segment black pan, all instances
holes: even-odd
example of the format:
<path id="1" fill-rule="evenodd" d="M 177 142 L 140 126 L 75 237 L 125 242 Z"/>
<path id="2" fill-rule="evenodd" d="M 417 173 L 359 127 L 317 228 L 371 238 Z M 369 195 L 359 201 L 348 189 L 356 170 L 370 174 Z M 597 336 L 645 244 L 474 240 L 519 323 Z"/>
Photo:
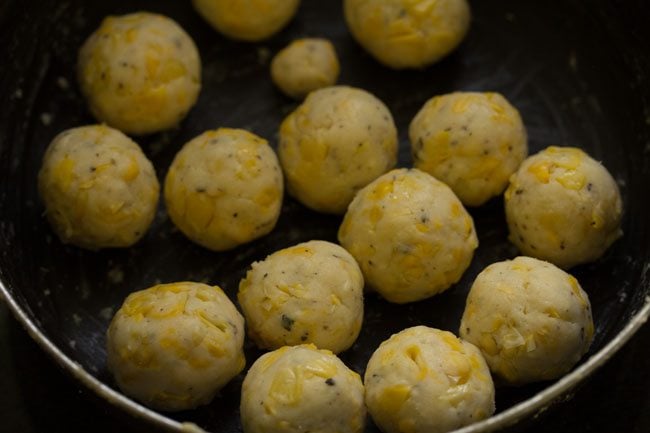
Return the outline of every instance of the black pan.
<path id="1" fill-rule="evenodd" d="M 174 229 L 161 206 L 149 235 L 131 249 L 90 252 L 61 244 L 48 227 L 36 189 L 36 176 L 45 147 L 61 130 L 93 122 L 77 89 L 74 73 L 77 49 L 106 15 L 145 10 L 163 13 L 176 19 L 196 41 L 203 59 L 203 90 L 197 105 L 178 129 L 137 140 L 154 163 L 161 180 L 180 145 L 206 129 L 222 126 L 246 128 L 275 142 L 279 121 L 296 106 L 273 88 L 268 75 L 269 56 L 298 36 L 324 36 L 333 40 L 342 62 L 341 83 L 369 89 L 390 107 L 400 131 L 400 166 L 411 165 L 406 134 L 409 121 L 424 102 L 433 95 L 458 90 L 492 90 L 501 92 L 521 111 L 529 132 L 531 154 L 549 145 L 579 146 L 606 165 L 620 185 L 625 204 L 624 235 L 600 261 L 571 270 L 591 297 L 597 330 L 593 348 L 573 372 L 558 381 L 497 390 L 498 415 L 465 431 L 489 431 L 508 425 L 547 407 L 606 361 L 643 323 L 650 313 L 650 206 L 647 186 L 650 181 L 650 54 L 648 50 L 650 10 L 645 0 L 551 0 L 544 2 L 512 0 L 472 0 L 474 18 L 470 34 L 457 52 L 425 71 L 396 72 L 380 66 L 357 46 L 344 27 L 340 1 L 304 1 L 295 20 L 285 30 L 267 42 L 252 45 L 230 41 L 217 34 L 196 15 L 187 1 L 169 0 L 95 2 L 48 0 L 5 0 L 0 3 L 0 94 L 5 105 L 0 112 L 0 289 L 18 320 L 53 358 L 72 375 L 118 408 L 165 428 L 179 430 L 186 420 L 213 432 L 240 432 L 238 405 L 242 375 L 233 380 L 209 406 L 171 415 L 152 412 L 118 393 L 105 365 L 105 332 L 111 315 L 129 293 L 161 281 L 194 280 L 219 284 L 234 300 L 238 282 L 250 264 L 275 250 L 309 239 L 334 240 L 340 218 L 313 213 L 287 196 L 277 228 L 265 238 L 227 253 L 212 253 L 189 242 Z M 438 297 L 405 306 L 392 305 L 375 296 L 367 295 L 365 325 L 357 343 L 341 357 L 352 368 L 361 373 L 371 353 L 383 339 L 408 326 L 420 324 L 456 331 L 469 286 L 480 269 L 493 262 L 515 256 L 517 251 L 507 242 L 502 200 L 498 198 L 472 211 L 481 243 L 471 266 L 459 284 Z M 249 366 L 260 353 L 248 343 L 247 356 Z M 378 431 L 371 422 L 366 431 Z"/>

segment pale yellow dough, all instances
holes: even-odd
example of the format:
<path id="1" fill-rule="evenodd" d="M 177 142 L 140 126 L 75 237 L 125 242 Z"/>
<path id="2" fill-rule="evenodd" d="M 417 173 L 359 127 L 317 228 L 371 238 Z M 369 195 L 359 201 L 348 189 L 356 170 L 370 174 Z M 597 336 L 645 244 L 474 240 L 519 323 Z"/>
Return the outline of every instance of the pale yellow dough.
<path id="1" fill-rule="evenodd" d="M 469 28 L 471 12 L 467 0 L 344 0 L 344 11 L 347 24 L 354 38 L 373 56 L 382 63 L 392 68 L 399 69 L 424 67 L 436 62 L 454 50 L 464 38 Z"/>
<path id="2" fill-rule="evenodd" d="M 278 88 L 288 96 L 297 99 L 302 99 L 309 93 L 320 88 L 335 85 L 340 69 L 339 62 L 333 45 L 329 40 L 318 38 L 305 38 L 292 41 L 289 45 L 276 54 L 271 63 L 271 77 Z"/>
<path id="3" fill-rule="evenodd" d="M 397 159 L 397 131 L 390 113 L 381 101 L 366 91 L 346 86 L 335 86 L 317 90 L 309 94 L 305 101 L 283 121 L 280 129 L 279 146 L 279 155 L 286 178 L 289 193 L 309 208 L 322 212 L 338 214 L 344 213 L 357 191 L 393 167 Z"/>
<path id="4" fill-rule="evenodd" d="M 205 132 L 184 145 L 173 161 L 165 180 L 164 195 L 168 213 L 174 224 L 191 240 L 209 249 L 217 251 L 227 250 L 265 235 L 274 228 L 280 213 L 283 194 L 283 178 L 277 158 L 267 141 L 247 131 L 238 129 L 222 128 Z"/>
<path id="5" fill-rule="evenodd" d="M 79 52 L 78 65 L 78 77 L 81 89 L 94 116 L 99 120 L 128 134 L 148 134 L 171 128 L 181 122 L 196 101 L 201 87 L 201 64 L 198 51 L 190 36 L 174 21 L 162 15 L 142 12 L 119 16 L 111 16 L 104 19 L 101 25 L 86 41 Z"/>
<path id="6" fill-rule="evenodd" d="M 360 191 L 350 205 L 338 233 L 339 242 L 355 257 L 363 272 L 366 283 L 388 301 L 402 303 L 417 301 L 442 292 L 458 281 L 469 265 L 478 242 L 472 219 L 458 199 L 446 185 L 418 169 L 396 169 L 382 176 Z"/>
<path id="7" fill-rule="evenodd" d="M 66 130 L 55 137 L 46 151 L 38 177 L 39 193 L 45 205 L 46 215 L 54 230 L 63 242 L 89 249 L 130 246 L 137 242 L 147 231 L 155 215 L 159 197 L 159 185 L 153 166 L 136 143 L 120 132 L 104 125 L 92 125 Z"/>
<path id="8" fill-rule="evenodd" d="M 323 241 L 311 241 L 281 250 L 269 256 L 263 261 L 254 263 L 240 284 L 238 298 L 247 321 L 249 335 L 260 347 L 273 349 L 287 345 L 295 345 L 306 342 L 337 353 L 348 349 L 355 341 L 360 331 L 363 318 L 363 275 L 353 257 L 339 245 Z"/>
<path id="9" fill-rule="evenodd" d="M 480 347 L 492 371 L 506 382 L 515 385 L 558 378 L 570 370 L 587 351 L 593 339 L 594 330 L 589 299 L 575 278 L 548 262 L 522 256 L 510 261 L 499 262 L 489 266 L 478 275 L 470 290 L 460 327 L 460 337 Z"/>
<path id="10" fill-rule="evenodd" d="M 511 177 L 509 186 L 505 194 L 505 209 L 510 234 L 509 239 L 523 254 L 551 262 L 562 268 L 567 269 L 575 265 L 593 261 L 601 257 L 611 244 L 621 236 L 622 202 L 618 185 L 605 167 L 578 148 L 552 146 L 525 160 L 518 171 Z"/>
<path id="11" fill-rule="evenodd" d="M 509 177 L 515 172 L 528 153 L 527 138 L 526 131 L 518 111 L 499 93 L 458 92 L 431 98 L 411 121 L 409 133 L 415 167 L 428 173 L 449 185 L 466 206 L 479 206 L 491 198 L 501 194 L 507 186 Z"/>
<path id="12" fill-rule="evenodd" d="M 489 417 L 495 410 L 495 391 L 488 367 L 479 350 L 473 345 L 456 337 L 452 333 L 422 326 L 418 326 L 403 330 L 382 343 L 372 356 L 367 367 L 364 380 L 366 388 L 366 402 L 368 410 L 378 427 L 385 433 L 442 433 L 454 430 Z"/>
<path id="13" fill-rule="evenodd" d="M 233 304 L 219 287 L 189 282 L 180 282 L 160 285 L 130 294 L 115 315 L 107 332 L 107 346 L 108 366 L 117 383 L 124 393 L 155 409 L 167 411 L 185 410 L 209 403 L 216 392 L 224 386 L 244 368 L 245 360 L 243 351 L 244 331 L 244 320 Z"/>
<path id="14" fill-rule="evenodd" d="M 296 13 L 301 0 L 192 0 L 194 7 L 203 18 L 218 31 L 230 38 L 253 42 L 268 38 L 286 26 Z"/>
<path id="15" fill-rule="evenodd" d="M 301 345 L 292 347 L 284 347 L 264 355 L 257 360 L 250 369 L 243 383 L 240 408 L 243 433 L 362 433 L 365 425 L 366 411 L 364 404 L 364 387 L 358 374 L 346 367 L 344 363 L 328 350 L 318 350 L 314 345 Z"/>

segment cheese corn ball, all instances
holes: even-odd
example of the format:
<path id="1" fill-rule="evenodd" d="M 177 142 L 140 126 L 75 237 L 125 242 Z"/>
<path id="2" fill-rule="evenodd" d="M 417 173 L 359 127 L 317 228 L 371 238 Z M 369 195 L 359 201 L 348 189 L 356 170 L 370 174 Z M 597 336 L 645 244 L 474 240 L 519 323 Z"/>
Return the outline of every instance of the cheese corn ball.
<path id="1" fill-rule="evenodd" d="M 456 48 L 464 38 L 469 28 L 470 20 L 470 8 L 467 0 L 344 0 L 345 18 L 350 31 L 359 44 L 381 63 L 394 69 L 415 68 L 425 67 L 438 61 Z"/>
<path id="2" fill-rule="evenodd" d="M 306 206 L 316 211 L 337 214 L 343 214 L 357 191 L 396 165 L 398 144 L 397 131 L 390 112 L 382 102 L 366 91 L 345 86 L 335 86 L 317 90 L 309 94 L 305 101 L 283 121 L 280 129 L 279 144 L 279 156 L 286 178 L 289 193 Z"/>
<path id="3" fill-rule="evenodd" d="M 280 214 L 283 192 L 283 179 L 277 158 L 267 141 L 249 132 L 239 129 L 221 128 L 217 130 L 207 131 L 185 144 L 175 157 L 165 179 L 164 196 L 169 215 L 174 224 L 191 240 L 213 251 L 223 251 L 251 241 L 269 233 L 274 227 Z"/>
<path id="4" fill-rule="evenodd" d="M 38 188 L 46 210 L 46 215 L 52 227 L 62 242 L 89 249 L 132 246 L 145 234 L 154 219 L 159 197 L 159 185 L 153 166 L 136 143 L 120 132 L 104 125 L 92 125 L 69 129 L 57 135 L 46 150 L 38 177 Z"/>
<path id="5" fill-rule="evenodd" d="M 291 347 L 284 347 L 264 355 L 257 360 L 250 369 L 243 383 L 240 408 L 243 433 L 362 433 L 365 425 L 366 411 L 364 403 L 364 389 L 359 375 L 345 366 L 341 360 L 327 350 L 318 350 L 314 345 L 302 345 Z"/>
<path id="6" fill-rule="evenodd" d="M 403 330 L 382 343 L 372 356 L 367 367 L 364 380 L 366 388 L 366 402 L 368 410 L 378 427 L 385 433 L 442 433 L 457 429 L 488 417 L 495 411 L 495 390 L 486 362 L 478 349 L 473 345 L 456 337 L 452 333 L 422 326 L 418 326 Z"/>
<path id="7" fill-rule="evenodd" d="M 470 290 L 460 327 L 460 337 L 480 347 L 492 372 L 509 384 L 520 385 L 532 382 L 559 378 L 571 369 L 587 351 L 593 339 L 594 330 L 589 299 L 575 278 L 550 263 L 528 257 L 518 257 L 513 260 L 495 263 L 489 266 L 478 275 Z"/>
<path id="8" fill-rule="evenodd" d="M 107 332 L 107 346 L 108 366 L 120 388 L 126 394 L 157 410 L 172 411 L 186 410 L 209 403 L 216 392 L 224 386 L 244 368 L 245 361 L 243 349 L 244 333 L 244 320 L 233 304 L 219 287 L 190 282 L 180 282 L 160 285 L 130 294 L 114 317 Z"/>
<path id="9" fill-rule="evenodd" d="M 309 93 L 320 88 L 335 85 L 340 69 L 339 62 L 333 45 L 329 40 L 318 38 L 296 39 L 276 55 L 271 62 L 271 76 L 273 81 L 282 92 L 295 99 L 302 99 Z"/>
<path id="10" fill-rule="evenodd" d="M 398 303 L 418 301 L 442 292 L 458 281 L 470 263 L 478 243 L 473 221 L 458 199 L 446 185 L 427 174 L 416 169 L 396 169 L 380 177 L 359 192 L 351 203 L 338 232 L 338 238 L 342 246 L 351 253 L 361 267 L 366 283 L 388 301 Z"/>
<path id="11" fill-rule="evenodd" d="M 253 42 L 268 38 L 286 26 L 296 13 L 301 0 L 193 0 L 192 2 L 197 12 L 216 30 L 230 38 Z"/>
<path id="12" fill-rule="evenodd" d="M 139 135 L 152 133 L 171 128 L 182 121 L 197 100 L 201 85 L 201 65 L 198 51 L 192 39 L 176 22 L 162 15 L 141 12 L 120 16 L 111 16 L 104 19 L 101 25 L 86 41 L 79 52 L 78 65 L 78 74 L 81 90 L 93 115 L 99 120 L 126 133 Z"/>
<path id="13" fill-rule="evenodd" d="M 603 255 L 613 242 L 621 236 L 622 202 L 617 184 L 605 167 L 578 148 L 552 146 L 525 160 L 519 169 L 510 179 L 510 184 L 505 193 L 505 210 L 510 233 L 509 239 L 523 254 L 551 262 L 562 268 L 567 269 L 575 265 L 594 261 Z"/>
<path id="14" fill-rule="evenodd" d="M 479 206 L 491 198 L 501 194 L 507 186 L 509 177 L 515 172 L 528 153 L 526 130 L 518 111 L 499 93 L 458 92 L 431 98 L 422 108 L 411 122 L 409 133 L 415 167 L 428 173 L 447 184 L 466 206 Z"/>
<path id="15" fill-rule="evenodd" d="M 346 350 L 354 343 L 360 331 L 363 318 L 363 275 L 353 257 L 339 245 L 323 241 L 309 241 L 276 252 L 260 262 L 255 262 L 240 284 L 238 298 L 247 321 L 249 336 L 262 348 L 274 349 L 287 345 L 295 345 L 307 342 L 336 353 Z"/>

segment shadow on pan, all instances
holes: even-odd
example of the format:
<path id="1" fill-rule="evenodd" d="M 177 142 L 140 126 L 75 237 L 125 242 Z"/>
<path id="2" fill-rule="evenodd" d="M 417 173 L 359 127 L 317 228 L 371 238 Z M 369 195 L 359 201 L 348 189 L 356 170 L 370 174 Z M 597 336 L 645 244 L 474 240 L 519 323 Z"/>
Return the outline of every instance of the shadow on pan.
<path id="1" fill-rule="evenodd" d="M 238 406 L 241 374 L 209 406 L 168 416 L 155 413 L 112 391 L 113 382 L 105 367 L 105 331 L 112 315 L 129 293 L 162 281 L 193 280 L 219 284 L 234 300 L 239 280 L 251 263 L 280 248 L 311 239 L 335 240 L 340 218 L 312 213 L 287 196 L 277 228 L 267 237 L 227 253 L 212 253 L 188 242 L 172 225 L 161 207 L 147 237 L 130 249 L 90 252 L 62 245 L 48 228 L 36 190 L 36 176 L 45 147 L 63 129 L 93 122 L 76 87 L 74 68 L 78 47 L 106 15 L 146 10 L 167 14 L 179 22 L 196 41 L 203 59 L 203 89 L 197 105 L 178 129 L 138 140 L 162 179 L 181 144 L 207 129 L 223 126 L 246 128 L 274 142 L 280 120 L 297 105 L 277 93 L 268 77 L 269 56 L 296 36 L 324 36 L 333 40 L 343 65 L 339 83 L 366 88 L 390 107 L 400 132 L 400 166 L 411 166 L 406 131 L 412 116 L 430 96 L 455 90 L 500 91 L 520 110 L 528 129 L 531 154 L 549 145 L 579 146 L 604 163 L 619 183 L 625 203 L 624 235 L 599 262 L 572 269 L 592 300 L 597 333 L 590 353 L 571 374 L 556 382 L 497 389 L 497 417 L 469 427 L 466 431 L 488 431 L 511 424 L 548 406 L 609 358 L 637 330 L 650 311 L 645 299 L 650 293 L 650 208 L 646 186 L 650 180 L 650 56 L 645 43 L 650 34 L 645 24 L 650 8 L 643 0 L 558 0 L 542 3 L 511 0 L 472 1 L 474 20 L 470 34 L 458 51 L 428 70 L 397 72 L 379 66 L 352 41 L 343 22 L 340 2 L 304 1 L 297 17 L 285 30 L 268 41 L 252 45 L 226 40 L 206 25 L 186 2 L 142 0 L 92 3 L 81 1 L 8 1 L 0 5 L 0 50 L 4 62 L 0 75 L 0 91 L 6 106 L 0 113 L 0 277 L 10 308 L 37 341 L 72 375 L 120 408 L 168 429 L 178 429 L 185 420 L 213 432 L 240 432 Z M 356 344 L 341 357 L 352 368 L 361 374 L 370 355 L 382 340 L 405 327 L 420 324 L 457 331 L 469 285 L 485 265 L 517 255 L 509 242 L 500 198 L 472 211 L 481 243 L 470 269 L 455 287 L 432 299 L 404 306 L 392 305 L 372 295 L 367 296 L 364 328 Z M 260 353 L 248 345 L 247 356 L 249 366 Z M 369 422 L 368 432 L 379 431 Z"/>

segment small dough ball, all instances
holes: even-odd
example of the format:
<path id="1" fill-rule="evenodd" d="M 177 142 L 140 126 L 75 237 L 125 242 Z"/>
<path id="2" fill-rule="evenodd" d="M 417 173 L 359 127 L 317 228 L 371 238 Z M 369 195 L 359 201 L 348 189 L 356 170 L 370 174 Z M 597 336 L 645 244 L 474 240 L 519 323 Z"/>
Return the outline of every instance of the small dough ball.
<path id="1" fill-rule="evenodd" d="M 142 238 L 152 223 L 157 208 L 160 188 L 153 166 L 136 143 L 119 131 L 103 125 L 94 125 L 69 129 L 56 136 L 46 151 L 38 177 L 39 192 L 45 206 L 47 218 L 62 242 L 89 249 L 131 246 Z"/>
<path id="2" fill-rule="evenodd" d="M 510 234 L 509 239 L 523 254 L 551 262 L 562 268 L 567 269 L 575 265 L 594 261 L 603 255 L 613 242 L 621 236 L 622 203 L 618 185 L 605 167 L 578 148 L 552 146 L 525 160 L 518 171 L 511 177 L 509 186 L 505 194 L 505 209 Z"/>
<path id="3" fill-rule="evenodd" d="M 384 65 L 397 69 L 425 67 L 438 61 L 456 48 L 464 38 L 469 28 L 471 12 L 467 0 L 414 1 L 410 0 L 344 0 L 345 18 L 350 31 L 359 44 Z"/>
<path id="4" fill-rule="evenodd" d="M 219 287 L 190 282 L 179 282 L 159 285 L 130 294 L 114 317 L 107 332 L 107 344 L 108 366 L 120 388 L 126 394 L 155 409 L 169 411 L 187 410 L 211 402 L 213 395 L 244 369 L 245 361 L 243 349 L 244 333 L 244 320 L 233 304 Z"/>
<path id="5" fill-rule="evenodd" d="M 449 185 L 464 204 L 470 206 L 479 206 L 494 196 L 500 195 L 508 185 L 508 180 L 528 154 L 527 137 L 526 131 L 518 111 L 499 93 L 458 92 L 432 98 L 422 108 L 411 122 L 409 133 L 415 167 L 428 173 Z"/>
<path id="6" fill-rule="evenodd" d="M 366 411 L 364 403 L 364 389 L 359 375 L 350 369 L 338 358 L 327 350 L 318 350 L 314 345 L 302 345 L 291 347 L 284 347 L 261 356 L 251 367 L 243 383 L 240 410 L 244 433 L 362 433 L 365 425 Z"/>
<path id="7" fill-rule="evenodd" d="M 203 18 L 218 31 L 230 38 L 253 42 L 268 38 L 286 26 L 296 13 L 301 0 L 193 0 L 194 7 Z"/>
<path id="8" fill-rule="evenodd" d="M 238 298 L 247 321 L 249 334 L 259 347 L 274 349 L 287 345 L 295 345 L 307 342 L 336 353 L 346 350 L 354 343 L 360 331 L 363 318 L 363 275 L 353 257 L 339 245 L 323 241 L 310 241 L 276 252 L 260 262 L 255 262 L 240 284 Z"/>
<path id="9" fill-rule="evenodd" d="M 451 333 L 422 326 L 418 326 L 403 330 L 382 343 L 372 356 L 367 367 L 364 380 L 366 388 L 366 403 L 373 420 L 384 433 L 442 433 L 457 429 L 490 416 L 495 410 L 495 391 L 488 367 L 479 350 L 473 345 L 459 339 Z"/>
<path id="10" fill-rule="evenodd" d="M 339 242 L 360 264 L 366 283 L 390 302 L 403 303 L 418 301 L 442 292 L 458 281 L 470 263 L 478 243 L 473 221 L 458 199 L 446 185 L 427 174 L 416 169 L 396 169 L 382 176 L 359 192 L 350 205 L 338 233 Z"/>
<path id="11" fill-rule="evenodd" d="M 338 214 L 344 213 L 357 191 L 396 165 L 398 145 L 396 128 L 389 110 L 380 100 L 364 90 L 343 86 L 335 86 L 313 91 L 301 105 L 284 120 L 280 128 L 279 155 L 286 178 L 289 193 L 306 206 L 316 211 Z"/>
<path id="12" fill-rule="evenodd" d="M 191 240 L 213 251 L 223 251 L 251 241 L 267 234 L 273 229 L 280 215 L 283 192 L 283 179 L 277 158 L 267 141 L 247 131 L 238 129 L 221 128 L 217 130 L 207 131 L 185 144 L 175 157 L 165 179 L 164 196 L 169 215 L 174 224 Z"/>
<path id="13" fill-rule="evenodd" d="M 93 115 L 99 120 L 126 133 L 139 135 L 157 132 L 173 127 L 183 120 L 192 106 L 196 103 L 201 85 L 201 65 L 198 51 L 192 39 L 176 22 L 162 15 L 142 12 L 104 19 L 101 25 L 86 41 L 79 52 L 78 67 L 78 76 L 82 92 Z"/>
<path id="14" fill-rule="evenodd" d="M 296 99 L 302 99 L 309 93 L 320 88 L 335 85 L 340 69 L 339 62 L 333 45 L 328 39 L 307 38 L 295 40 L 276 55 L 271 62 L 271 76 L 274 82 L 284 94 Z"/>
<path id="15" fill-rule="evenodd" d="M 589 299 L 575 278 L 550 263 L 527 257 L 518 257 L 513 260 L 495 263 L 489 266 L 478 275 L 470 290 L 461 323 L 460 332 L 461 337 L 479 347 L 493 372 L 510 384 L 519 385 L 537 381 L 556 379 L 570 370 L 587 351 L 593 339 L 594 330 Z"/>

